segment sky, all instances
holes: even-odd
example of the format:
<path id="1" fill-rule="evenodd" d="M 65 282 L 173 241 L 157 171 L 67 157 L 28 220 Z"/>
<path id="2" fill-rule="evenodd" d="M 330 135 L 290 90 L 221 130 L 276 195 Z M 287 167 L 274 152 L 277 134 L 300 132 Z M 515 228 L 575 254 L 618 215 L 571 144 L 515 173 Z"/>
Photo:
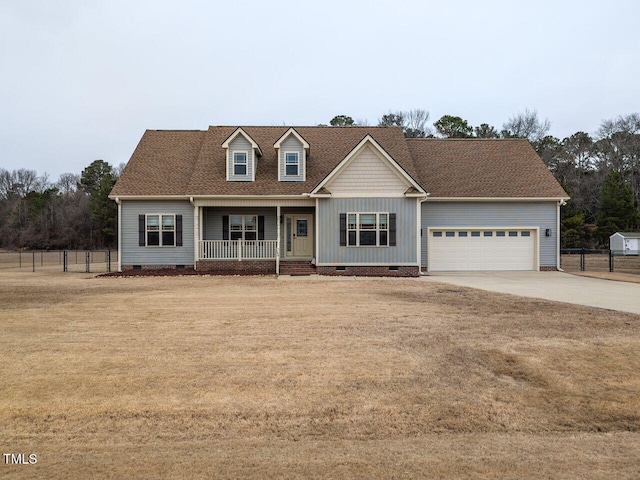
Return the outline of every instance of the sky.
<path id="1" fill-rule="evenodd" d="M 602 121 L 640 111 L 640 38 L 637 25 L 640 18 L 640 2 L 633 0 L 474 1 L 386 0 L 249 1 L 144 0 L 0 0 L 0 169 L 29 168 L 48 175 L 52 182 L 65 172 L 78 173 L 98 158 L 116 166 L 128 160 L 146 129 L 207 129 L 209 125 L 318 125 L 342 113 L 374 126 L 385 112 L 418 108 L 430 112 L 429 126 L 443 115 L 458 115 L 474 126 L 487 122 L 499 129 L 511 117 L 528 109 L 551 122 L 550 134 L 562 138 L 581 130 L 594 134 Z"/>

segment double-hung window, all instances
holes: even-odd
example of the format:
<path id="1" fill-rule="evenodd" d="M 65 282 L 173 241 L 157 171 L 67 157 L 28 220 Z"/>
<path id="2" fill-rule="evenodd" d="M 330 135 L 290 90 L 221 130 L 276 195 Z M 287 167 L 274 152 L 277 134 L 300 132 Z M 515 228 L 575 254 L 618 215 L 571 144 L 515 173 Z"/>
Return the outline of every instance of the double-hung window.
<path id="1" fill-rule="evenodd" d="M 389 246 L 389 213 L 347 213 L 347 246 Z"/>
<path id="2" fill-rule="evenodd" d="M 299 176 L 299 156 L 298 152 L 285 152 L 285 176 Z"/>
<path id="3" fill-rule="evenodd" d="M 247 152 L 233 152 L 233 171 L 234 175 L 247 175 L 247 156 L 248 158 Z"/>
<path id="4" fill-rule="evenodd" d="M 229 218 L 229 230 L 230 240 L 257 240 L 258 221 L 258 217 L 254 215 L 231 215 Z"/>
<path id="5" fill-rule="evenodd" d="M 176 217 L 172 214 L 148 214 L 146 217 L 146 246 L 176 246 Z"/>

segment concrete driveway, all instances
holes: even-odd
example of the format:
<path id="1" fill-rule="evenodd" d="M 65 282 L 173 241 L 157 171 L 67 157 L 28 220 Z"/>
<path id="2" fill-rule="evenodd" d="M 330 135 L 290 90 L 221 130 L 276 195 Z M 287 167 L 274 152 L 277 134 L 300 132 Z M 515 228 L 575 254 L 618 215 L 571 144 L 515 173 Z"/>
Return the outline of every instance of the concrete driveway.
<path id="1" fill-rule="evenodd" d="M 426 281 L 440 282 L 497 292 L 544 299 L 633 313 L 640 314 L 640 284 L 597 279 L 572 275 L 559 272 L 471 272 L 457 273 L 434 273 L 420 278 Z"/>

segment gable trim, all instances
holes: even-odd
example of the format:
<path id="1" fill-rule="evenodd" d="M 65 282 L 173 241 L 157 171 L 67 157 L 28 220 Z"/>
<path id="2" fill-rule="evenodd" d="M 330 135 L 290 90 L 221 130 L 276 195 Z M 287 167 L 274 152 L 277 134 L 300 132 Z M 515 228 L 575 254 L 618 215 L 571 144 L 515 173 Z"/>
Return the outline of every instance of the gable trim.
<path id="1" fill-rule="evenodd" d="M 223 149 L 228 149 L 231 142 L 239 135 L 241 135 L 248 141 L 259 156 L 263 155 L 262 151 L 257 143 L 239 126 L 221 145 Z"/>
<path id="2" fill-rule="evenodd" d="M 294 135 L 303 146 L 304 150 L 309 150 L 310 146 L 302 136 L 292 127 L 291 127 L 274 143 L 273 147 L 276 149 L 279 149 L 283 141 L 287 139 L 290 135 Z"/>
<path id="3" fill-rule="evenodd" d="M 426 196 L 427 194 L 422 187 L 409 176 L 406 172 L 375 140 L 370 134 L 367 134 L 347 155 L 315 188 L 311 192 L 311 196 L 318 194 L 319 190 L 326 186 L 332 180 L 343 171 L 346 167 L 367 144 L 371 145 L 376 153 L 380 154 L 389 165 L 393 171 L 418 191 L 421 196 Z"/>

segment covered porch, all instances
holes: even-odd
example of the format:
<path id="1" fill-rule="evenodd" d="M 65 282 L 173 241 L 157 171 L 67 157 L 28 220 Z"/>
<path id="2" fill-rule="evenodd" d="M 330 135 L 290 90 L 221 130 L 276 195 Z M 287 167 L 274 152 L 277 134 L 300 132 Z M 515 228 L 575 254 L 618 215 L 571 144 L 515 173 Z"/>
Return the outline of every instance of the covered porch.
<path id="1" fill-rule="evenodd" d="M 310 264 L 315 257 L 315 206 L 310 206 L 313 200 L 305 199 L 306 205 L 297 206 L 279 205 L 274 206 L 194 205 L 198 219 L 196 240 L 196 268 L 251 273 L 280 273 L 280 264 L 289 261 L 304 261 Z"/>

